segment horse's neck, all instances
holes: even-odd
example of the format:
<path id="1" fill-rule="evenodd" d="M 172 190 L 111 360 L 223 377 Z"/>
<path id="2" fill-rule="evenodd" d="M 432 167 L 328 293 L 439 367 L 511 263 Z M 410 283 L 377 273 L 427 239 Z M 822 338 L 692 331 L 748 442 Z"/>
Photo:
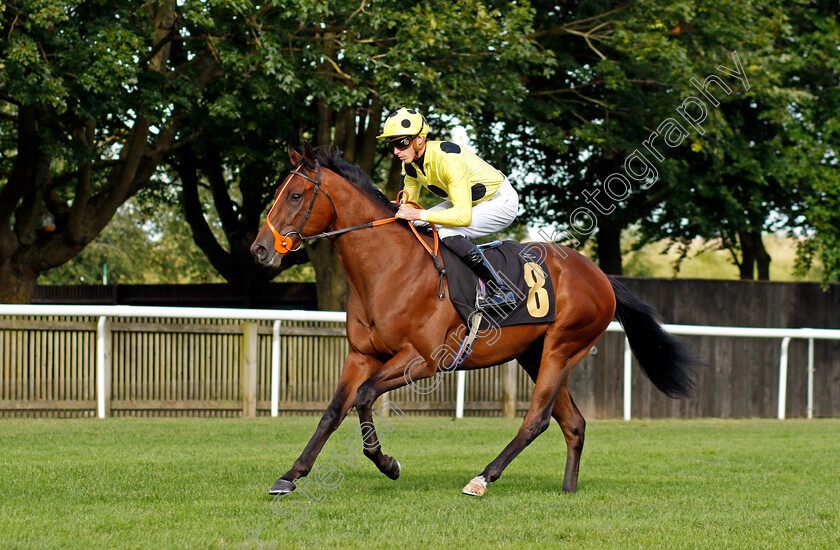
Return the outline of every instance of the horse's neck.
<path id="1" fill-rule="evenodd" d="M 427 253 L 401 219 L 387 224 L 355 230 L 341 235 L 332 241 L 350 284 L 363 300 L 368 296 L 375 295 L 386 287 L 392 289 L 400 287 L 394 284 L 399 280 L 414 281 L 424 260 L 433 265 Z M 335 229 L 346 228 L 393 216 L 377 205 L 365 192 L 345 183 L 335 197 L 338 208 Z M 413 292 L 410 285 L 399 292 Z"/>

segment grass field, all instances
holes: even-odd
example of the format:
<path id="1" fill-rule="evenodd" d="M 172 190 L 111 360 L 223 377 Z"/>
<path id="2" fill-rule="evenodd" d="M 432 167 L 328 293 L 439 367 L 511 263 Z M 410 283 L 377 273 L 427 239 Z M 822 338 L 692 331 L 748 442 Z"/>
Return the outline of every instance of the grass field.
<path id="1" fill-rule="evenodd" d="M 318 420 L 310 417 L 248 420 L 218 419 L 0 420 L 0 548 L 98 549 L 103 548 L 261 548 L 245 531 L 256 532 L 266 548 L 376 548 L 801 548 L 840 548 L 840 420 L 798 420 L 592 421 L 588 426 L 578 494 L 564 496 L 560 491 L 566 444 L 556 424 L 518 457 L 482 499 L 460 495 L 460 488 L 494 458 L 515 433 L 520 421 L 507 419 L 391 418 L 393 430 L 382 435 L 384 450 L 402 461 L 402 476 L 396 483 L 383 476 L 358 451 L 359 465 L 342 463 L 330 454 L 348 456 L 346 441 L 353 441 L 357 420 L 352 416 L 330 440 L 318 462 L 335 464 L 335 472 L 323 466 L 321 480 L 331 491 L 309 486 L 309 499 L 300 490 L 275 503 L 276 515 L 266 489 L 288 468 L 304 446 Z"/>

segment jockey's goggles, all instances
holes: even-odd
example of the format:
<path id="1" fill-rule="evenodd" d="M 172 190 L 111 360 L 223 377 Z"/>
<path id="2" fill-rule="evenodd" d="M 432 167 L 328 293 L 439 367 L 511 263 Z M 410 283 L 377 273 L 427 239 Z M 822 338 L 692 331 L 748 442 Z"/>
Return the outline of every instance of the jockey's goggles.
<path id="1" fill-rule="evenodd" d="M 419 134 L 416 134 L 412 136 L 404 136 L 393 139 L 388 141 L 389 145 L 396 148 L 401 151 L 405 150 L 410 146 L 413 141 Z"/>

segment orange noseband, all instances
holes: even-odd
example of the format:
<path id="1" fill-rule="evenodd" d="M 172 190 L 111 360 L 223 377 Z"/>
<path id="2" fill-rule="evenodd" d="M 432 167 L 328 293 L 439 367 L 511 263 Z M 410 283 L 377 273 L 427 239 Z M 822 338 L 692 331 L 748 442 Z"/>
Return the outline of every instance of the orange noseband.
<path id="1" fill-rule="evenodd" d="M 291 232 L 285 235 L 280 235 L 267 216 L 266 223 L 274 236 L 274 247 L 277 252 L 281 254 L 284 254 L 298 250 L 302 246 L 303 242 L 302 240 L 298 243 L 297 247 L 293 248 L 293 239 L 289 236 L 297 234 L 300 236 L 297 232 Z"/>

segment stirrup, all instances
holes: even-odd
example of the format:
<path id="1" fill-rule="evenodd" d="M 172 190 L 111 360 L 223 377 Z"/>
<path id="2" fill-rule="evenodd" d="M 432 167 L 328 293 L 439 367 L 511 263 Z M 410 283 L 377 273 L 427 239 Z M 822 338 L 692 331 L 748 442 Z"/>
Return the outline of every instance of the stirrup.
<path id="1" fill-rule="evenodd" d="M 485 291 L 483 295 L 477 296 L 476 302 L 477 308 L 481 309 L 491 307 L 510 307 L 516 305 L 516 296 L 501 278 L 479 247 L 471 243 L 472 249 L 462 258 L 482 282 L 482 287 Z"/>

